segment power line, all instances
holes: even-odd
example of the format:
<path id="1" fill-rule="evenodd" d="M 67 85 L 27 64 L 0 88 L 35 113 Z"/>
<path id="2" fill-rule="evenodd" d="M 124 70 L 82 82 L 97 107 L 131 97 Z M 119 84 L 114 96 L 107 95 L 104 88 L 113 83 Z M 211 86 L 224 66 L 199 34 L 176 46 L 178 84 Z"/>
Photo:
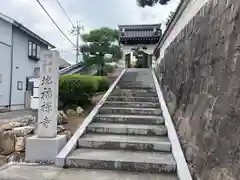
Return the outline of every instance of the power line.
<path id="1" fill-rule="evenodd" d="M 71 19 L 68 15 L 63 7 L 59 1 L 60 0 L 55 0 L 59 6 L 62 10 L 65 15 L 73 27 L 73 28 L 77 28 L 78 30 L 79 26 L 78 28 L 78 23 L 77 21 L 77 26 L 75 26 Z M 86 41 L 83 39 L 84 43 L 87 45 L 88 45 Z M 80 31 L 79 33 L 78 37 L 80 35 Z M 80 28 L 83 29 L 83 26 Z"/>
<path id="2" fill-rule="evenodd" d="M 41 7 L 51 20 L 58 29 L 70 43 L 75 47 L 77 46 L 68 38 L 68 37 L 61 29 L 50 15 L 46 9 L 44 7 L 39 0 L 36 0 Z"/>
<path id="3" fill-rule="evenodd" d="M 59 6 L 60 7 L 67 18 L 74 28 L 74 24 L 70 18 L 67 14 L 60 2 L 57 0 L 55 0 Z"/>
<path id="4" fill-rule="evenodd" d="M 75 26 L 73 26 L 73 28 L 71 32 L 72 34 L 76 33 L 76 63 L 78 63 L 79 51 L 79 40 L 80 30 L 83 29 L 83 26 L 80 25 L 79 21 L 77 21 L 77 25 Z"/>
<path id="5" fill-rule="evenodd" d="M 81 25 L 77 22 L 77 26 L 74 25 L 74 24 L 63 7 L 59 1 L 57 0 L 55 0 L 71 24 L 73 28 L 73 32 L 77 32 L 77 41 L 76 46 L 68 37 L 61 29 L 53 19 L 44 7 L 40 2 L 39 0 L 36 0 L 38 3 L 42 8 L 54 24 L 65 37 L 76 49 L 76 63 L 78 63 L 78 58 L 80 49 L 79 46 L 79 41 L 80 29 L 83 29 L 83 26 L 79 26 Z M 87 42 L 83 39 L 83 40 L 87 46 L 88 46 Z"/>

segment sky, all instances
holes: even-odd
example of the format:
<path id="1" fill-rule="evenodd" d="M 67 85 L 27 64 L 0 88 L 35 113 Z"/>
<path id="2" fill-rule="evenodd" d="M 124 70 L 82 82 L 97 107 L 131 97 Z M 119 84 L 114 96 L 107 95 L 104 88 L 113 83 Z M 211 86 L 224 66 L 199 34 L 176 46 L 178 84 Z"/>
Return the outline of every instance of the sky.
<path id="1" fill-rule="evenodd" d="M 59 0 L 59 1 L 74 24 L 78 19 L 84 27 L 82 33 L 86 33 L 93 29 L 104 27 L 117 28 L 117 25 L 122 24 L 141 24 L 162 23 L 164 28 L 164 24 L 170 12 L 175 10 L 180 0 L 171 0 L 166 6 L 157 5 L 153 7 L 149 7 L 141 8 L 136 5 L 136 0 Z M 56 46 L 60 53 L 61 57 L 71 63 L 75 63 L 75 53 L 73 47 L 59 31 L 54 25 L 38 4 L 36 0 L 0 0 L 1 5 L 0 8 L 0 12 L 14 19 L 25 26 L 45 39 Z M 76 37 L 70 33 L 72 26 L 55 0 L 40 0 L 40 1 L 55 21 L 71 40 L 72 42 L 76 43 Z"/>

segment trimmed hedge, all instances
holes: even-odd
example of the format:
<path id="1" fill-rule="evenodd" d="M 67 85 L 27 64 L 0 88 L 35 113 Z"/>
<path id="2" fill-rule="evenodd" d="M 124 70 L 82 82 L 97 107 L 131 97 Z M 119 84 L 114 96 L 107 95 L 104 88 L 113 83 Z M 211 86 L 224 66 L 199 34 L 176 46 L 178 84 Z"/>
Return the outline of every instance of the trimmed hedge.
<path id="1" fill-rule="evenodd" d="M 108 90 L 108 89 L 110 85 L 110 84 L 107 77 L 101 76 L 93 76 L 93 77 L 97 82 L 97 92 L 100 92 Z"/>
<path id="2" fill-rule="evenodd" d="M 60 77 L 59 86 L 59 98 L 61 102 L 63 102 L 64 106 L 72 106 L 77 105 L 84 106 L 91 103 L 92 96 L 97 92 L 104 91 L 108 89 L 109 85 L 108 79 L 106 77 L 96 76 L 81 75 L 77 74 L 72 74 L 74 75 L 63 75 Z"/>

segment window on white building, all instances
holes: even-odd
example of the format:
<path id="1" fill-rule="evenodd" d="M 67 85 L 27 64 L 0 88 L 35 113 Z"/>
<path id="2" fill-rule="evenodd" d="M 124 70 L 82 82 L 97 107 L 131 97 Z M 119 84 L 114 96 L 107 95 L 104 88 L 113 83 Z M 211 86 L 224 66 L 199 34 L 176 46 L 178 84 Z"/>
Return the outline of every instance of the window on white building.
<path id="1" fill-rule="evenodd" d="M 39 60 L 40 58 L 40 46 L 35 43 L 36 42 L 30 41 L 29 40 L 28 47 L 28 57 L 35 60 Z"/>

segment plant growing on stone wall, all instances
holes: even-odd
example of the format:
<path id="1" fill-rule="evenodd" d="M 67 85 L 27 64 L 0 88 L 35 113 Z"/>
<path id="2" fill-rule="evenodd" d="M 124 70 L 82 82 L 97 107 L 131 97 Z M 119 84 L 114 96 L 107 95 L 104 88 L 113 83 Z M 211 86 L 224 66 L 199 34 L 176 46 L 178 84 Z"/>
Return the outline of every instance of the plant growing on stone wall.
<path id="1" fill-rule="evenodd" d="M 166 5 L 170 0 L 137 0 L 137 5 L 141 7 L 149 6 L 153 6 L 158 3 L 162 5 Z"/>
<path id="2" fill-rule="evenodd" d="M 174 16 L 175 12 L 173 11 L 171 11 L 167 19 L 166 24 L 165 22 L 166 27 L 169 25 L 172 20 L 172 19 Z"/>

